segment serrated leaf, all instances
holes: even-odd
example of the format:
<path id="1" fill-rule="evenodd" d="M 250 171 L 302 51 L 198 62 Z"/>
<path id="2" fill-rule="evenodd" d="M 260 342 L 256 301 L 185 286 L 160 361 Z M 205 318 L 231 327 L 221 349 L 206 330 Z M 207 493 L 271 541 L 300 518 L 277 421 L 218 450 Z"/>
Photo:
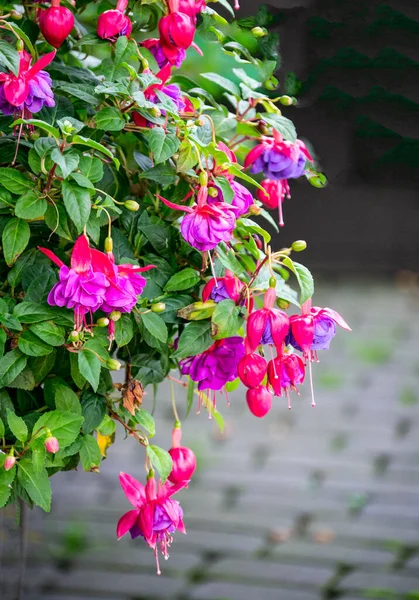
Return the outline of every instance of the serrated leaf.
<path id="1" fill-rule="evenodd" d="M 44 215 L 47 209 L 47 202 L 45 198 L 40 198 L 35 192 L 31 191 L 32 192 L 27 192 L 24 196 L 20 197 L 17 202 L 15 208 L 15 215 L 20 218 L 29 220 L 38 218 Z"/>
<path id="2" fill-rule="evenodd" d="M 148 432 L 152 438 L 155 434 L 155 421 L 153 416 L 149 412 L 142 408 L 141 408 L 135 412 L 135 421 L 142 427 Z"/>
<path id="3" fill-rule="evenodd" d="M 45 413 L 37 420 L 33 427 L 33 435 L 37 432 L 46 431 L 47 428 L 51 431 L 52 435 L 56 437 L 60 446 L 60 450 L 72 444 L 80 433 L 80 429 L 84 419 L 76 414 L 58 410 L 54 410 Z"/>
<path id="4" fill-rule="evenodd" d="M 32 190 L 34 186 L 34 182 L 26 177 L 16 169 L 8 167 L 2 167 L 0 170 L 0 179 L 2 186 L 6 188 L 9 191 L 14 194 L 22 195 L 27 192 Z"/>
<path id="5" fill-rule="evenodd" d="M 114 157 L 111 151 L 107 148 L 101 144 L 89 138 L 86 138 L 82 136 L 77 135 L 73 137 L 72 142 L 73 144 L 77 144 L 87 146 L 106 155 L 107 156 L 112 159 L 117 169 L 119 169 L 120 163 L 118 159 Z"/>
<path id="6" fill-rule="evenodd" d="M 101 454 L 99 446 L 96 439 L 90 434 L 83 436 L 83 440 L 82 445 L 80 449 L 80 458 L 82 465 L 84 471 L 90 471 L 95 468 L 99 467 L 101 460 Z"/>
<path id="7" fill-rule="evenodd" d="M 4 355 L 0 362 L 0 388 L 6 386 L 17 377 L 20 372 L 25 368 L 27 362 L 27 358 L 23 355 L 19 349 L 15 348 L 9 352 Z"/>
<path id="8" fill-rule="evenodd" d="M 188 375 L 187 378 L 188 378 L 187 399 L 187 404 L 186 411 L 184 419 L 188 417 L 194 402 L 195 387 L 196 383 Z"/>
<path id="9" fill-rule="evenodd" d="M 118 347 L 122 347 L 130 342 L 134 335 L 134 330 L 132 321 L 129 315 L 123 315 L 115 324 L 115 340 Z"/>
<path id="10" fill-rule="evenodd" d="M 225 268 L 231 271 L 238 276 L 245 274 L 245 269 L 236 258 L 233 250 L 225 249 L 224 244 L 219 244 L 217 251 L 217 258 Z"/>
<path id="11" fill-rule="evenodd" d="M 168 185 L 176 182 L 177 178 L 176 172 L 173 168 L 166 164 L 160 164 L 155 166 L 140 173 L 139 178 L 142 179 L 148 179 L 162 185 Z"/>
<path id="12" fill-rule="evenodd" d="M 21 417 L 17 416 L 14 412 L 7 408 L 6 410 L 8 427 L 12 433 L 16 438 L 18 440 L 23 443 L 27 439 L 28 435 L 28 430 L 25 421 Z"/>
<path id="13" fill-rule="evenodd" d="M 17 305 L 14 309 L 13 314 L 18 318 L 21 323 L 34 323 L 43 321 L 51 319 L 54 314 L 52 310 L 48 307 L 37 303 L 29 302 L 25 301 Z"/>
<path id="14" fill-rule="evenodd" d="M 191 144 L 187 139 L 181 142 L 179 148 L 178 157 L 176 162 L 177 172 L 185 173 L 195 166 L 197 164 L 199 155 L 196 146 Z"/>
<path id="15" fill-rule="evenodd" d="M 18 218 L 12 218 L 7 224 L 3 231 L 2 238 L 2 245 L 5 261 L 10 268 L 13 264 L 26 247 L 30 238 L 30 229 L 27 222 Z"/>
<path id="16" fill-rule="evenodd" d="M 46 355 L 52 352 L 53 349 L 51 345 L 45 342 L 36 335 L 36 334 L 29 330 L 25 330 L 19 337 L 18 342 L 19 349 L 26 355 L 35 357 L 42 356 Z"/>
<path id="17" fill-rule="evenodd" d="M 153 466 L 159 473 L 161 479 L 163 483 L 166 481 L 173 467 L 173 462 L 171 457 L 169 453 L 165 450 L 157 446 L 152 445 L 148 445 L 146 449 L 148 457 Z"/>
<path id="18" fill-rule="evenodd" d="M 42 508 L 46 512 L 50 511 L 51 500 L 52 492 L 50 483 L 47 472 L 43 467 L 37 472 L 36 472 L 30 458 L 23 458 L 18 463 L 18 481 L 26 491 L 34 503 Z"/>
<path id="19" fill-rule="evenodd" d="M 48 344 L 55 346 L 60 346 L 64 344 L 65 340 L 65 329 L 62 327 L 57 325 L 52 321 L 46 321 L 41 323 L 35 324 L 30 326 L 29 329 L 34 333 L 42 340 Z"/>
<path id="20" fill-rule="evenodd" d="M 210 72 L 206 73 L 202 73 L 200 76 L 207 80 L 215 83 L 225 90 L 229 91 L 233 95 L 238 98 L 241 96 L 238 86 L 228 79 L 216 73 Z"/>
<path id="21" fill-rule="evenodd" d="M 89 382 L 95 392 L 99 386 L 101 367 L 101 363 L 97 356 L 92 352 L 88 350 L 78 352 L 78 364 L 81 375 Z"/>
<path id="22" fill-rule="evenodd" d="M 66 210 L 70 218 L 75 225 L 78 233 L 81 233 L 89 218 L 91 210 L 91 200 L 89 192 L 84 188 L 68 183 L 70 182 L 65 181 L 62 186 L 63 199 Z"/>
<path id="23" fill-rule="evenodd" d="M 45 466 L 46 454 L 46 449 L 43 443 L 39 444 L 32 448 L 32 462 L 35 475 L 39 474 Z"/>
<path id="24" fill-rule="evenodd" d="M 174 154 L 178 150 L 180 143 L 178 138 L 174 134 L 166 133 L 162 127 L 153 127 L 148 137 L 148 143 L 154 159 L 154 163 L 156 164 L 164 162 Z"/>
<path id="25" fill-rule="evenodd" d="M 80 156 L 75 152 L 70 150 L 63 153 L 61 151 L 59 148 L 55 148 L 51 154 L 51 159 L 58 165 L 61 172 L 61 176 L 66 180 L 70 174 L 77 169 L 79 162 Z"/>
<path id="26" fill-rule="evenodd" d="M 194 356 L 207 350 L 213 343 L 210 333 L 210 323 L 207 321 L 201 321 L 197 322 L 193 322 L 186 326 L 179 339 L 178 344 L 178 348 L 172 356 L 177 359 L 186 358 L 184 357 Z"/>
<path id="27" fill-rule="evenodd" d="M 25 296 L 25 300 L 29 302 L 42 303 L 46 301 L 49 293 L 56 282 L 56 277 L 55 272 L 51 269 L 47 269 L 49 270 L 44 271 L 37 277 L 32 281 L 26 291 Z"/>
<path id="28" fill-rule="evenodd" d="M 0 508 L 4 507 L 9 499 L 11 492 L 11 485 L 15 478 L 17 470 L 16 465 L 10 470 L 5 472 L 4 468 L 0 468 Z"/>
<path id="29" fill-rule="evenodd" d="M 285 257 L 281 262 L 292 271 L 295 275 L 297 279 L 300 289 L 300 304 L 302 304 L 312 297 L 314 293 L 314 281 L 311 273 L 305 266 L 295 262 L 289 257 Z"/>
<path id="30" fill-rule="evenodd" d="M 39 119 L 17 119 L 12 125 L 15 126 L 22 124 L 30 125 L 46 131 L 56 139 L 60 139 L 60 131 L 56 128 L 49 124 Z"/>
<path id="31" fill-rule="evenodd" d="M 9 382 L 8 387 L 13 388 L 24 390 L 29 390 L 27 391 L 33 390 L 36 384 L 34 375 L 31 369 L 27 365 L 17 376 L 16 378 Z"/>
<path id="32" fill-rule="evenodd" d="M 102 129 L 106 131 L 119 131 L 123 129 L 125 125 L 126 121 L 121 113 L 117 108 L 113 107 L 109 107 L 101 110 L 97 113 L 95 117 L 96 125 L 98 129 Z"/>
<path id="33" fill-rule="evenodd" d="M 273 113 L 261 113 L 261 117 L 264 121 L 270 125 L 284 137 L 284 139 L 290 141 L 294 143 L 297 138 L 297 133 L 294 125 L 292 121 L 284 116 Z"/>
<path id="34" fill-rule="evenodd" d="M 49 379 L 45 382 L 45 390 L 44 395 L 50 394 L 57 410 L 63 411 L 68 413 L 72 413 L 79 416 L 82 415 L 82 410 L 80 400 L 74 391 L 67 385 L 65 381 L 58 377 L 57 378 Z"/>
<path id="35" fill-rule="evenodd" d="M 14 75 L 18 76 L 19 72 L 20 57 L 16 49 L 9 43 L 3 40 L 0 40 L 0 64 L 10 70 Z"/>
<path id="36" fill-rule="evenodd" d="M 81 408 L 84 421 L 82 428 L 84 433 L 89 433 L 98 427 L 104 418 L 106 411 L 106 400 L 104 396 L 97 394 L 89 393 L 84 394 L 81 403 Z"/>
<path id="37" fill-rule="evenodd" d="M 193 287 L 200 281 L 200 277 L 196 270 L 190 268 L 186 268 L 172 276 L 167 283 L 163 289 L 167 292 L 180 291 L 189 289 Z"/>
<path id="38" fill-rule="evenodd" d="M 144 329 L 150 334 L 151 338 L 147 336 L 147 343 L 153 347 L 156 347 L 151 343 L 153 338 L 164 345 L 167 342 L 168 332 L 166 324 L 163 320 L 159 315 L 152 312 L 140 314 L 140 329 L 143 335 L 145 334 Z"/>
<path id="39" fill-rule="evenodd" d="M 217 304 L 211 319 L 211 332 L 214 339 L 222 339 L 236 335 L 243 323 L 243 318 L 240 313 L 241 309 L 237 306 L 233 300 L 223 300 Z"/>

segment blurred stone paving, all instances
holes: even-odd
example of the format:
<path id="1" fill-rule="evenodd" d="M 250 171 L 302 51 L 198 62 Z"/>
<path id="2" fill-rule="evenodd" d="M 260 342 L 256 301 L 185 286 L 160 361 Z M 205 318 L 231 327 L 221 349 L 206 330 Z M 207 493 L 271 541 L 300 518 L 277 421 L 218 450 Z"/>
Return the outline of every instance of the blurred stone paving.
<path id="1" fill-rule="evenodd" d="M 343 599 L 419 600 L 419 292 L 393 283 L 334 283 L 318 285 L 314 304 L 330 306 L 340 312 L 354 329 L 351 335 L 340 329 L 329 352 L 321 352 L 321 363 L 313 365 L 317 408 L 311 408 L 308 384 L 302 385 L 300 398 L 294 396 L 292 412 L 287 410 L 285 399 L 276 398 L 270 415 L 260 421 L 248 413 L 243 388 L 230 395 L 231 407 L 225 408 L 223 395 L 217 401 L 227 425 L 222 436 L 215 422 L 192 411 L 184 425 L 184 443 L 196 451 L 200 467 L 189 488 L 176 495 L 182 505 L 188 535 L 176 534 L 169 561 L 162 561 L 162 576 L 157 577 L 153 554 L 141 540 L 115 540 L 115 525 L 120 515 L 131 508 L 117 482 L 120 469 L 144 480 L 144 451 L 131 439 L 123 440 L 122 430 L 101 467 L 101 475 L 75 472 L 53 476 L 53 508 L 49 517 L 36 510 L 29 516 L 29 545 L 23 600 L 292 600 Z M 158 394 L 156 445 L 169 447 L 172 418 L 168 388 L 162 385 Z M 5 600 L 14 599 L 12 591 L 17 574 L 7 537 L 14 529 L 7 515 L 3 520 L 3 591 Z M 176 390 L 178 410 L 185 410 L 184 390 Z M 151 410 L 151 391 L 143 405 Z"/>

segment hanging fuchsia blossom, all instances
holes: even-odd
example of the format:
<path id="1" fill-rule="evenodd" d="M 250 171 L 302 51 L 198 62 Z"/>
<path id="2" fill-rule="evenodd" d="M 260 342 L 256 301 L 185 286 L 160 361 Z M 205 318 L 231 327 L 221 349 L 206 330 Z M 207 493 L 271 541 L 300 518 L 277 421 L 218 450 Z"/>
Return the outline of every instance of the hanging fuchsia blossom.
<path id="1" fill-rule="evenodd" d="M 192 380 L 198 383 L 198 390 L 204 391 L 208 389 L 215 390 L 221 390 L 227 382 L 232 381 L 237 378 L 237 370 L 238 364 L 244 353 L 243 338 L 237 336 L 218 340 L 207 350 L 200 354 L 186 358 L 180 361 L 180 367 L 183 375 L 189 375 Z"/>
<path id="2" fill-rule="evenodd" d="M 232 272 L 226 270 L 225 276 L 211 279 L 207 282 L 202 291 L 202 298 L 205 303 L 208 300 L 213 300 L 217 303 L 223 300 L 230 299 L 235 301 L 235 302 L 239 300 L 242 291 L 245 286 Z"/>
<path id="3" fill-rule="evenodd" d="M 187 480 L 174 486 L 167 483 L 157 485 L 152 472 L 148 477 L 146 486 L 128 474 L 120 472 L 120 484 L 128 500 L 135 508 L 124 514 L 120 519 L 117 525 L 117 534 L 118 540 L 129 532 L 133 539 L 142 536 L 150 547 L 154 550 L 157 566 L 157 575 L 161 574 L 158 557 L 159 549 L 165 559 L 169 558 L 169 549 L 173 541 L 172 533 L 177 530 L 183 533 L 187 533 L 182 519 L 183 513 L 179 503 L 171 498 L 176 493 L 188 484 Z"/>
<path id="4" fill-rule="evenodd" d="M 266 206 L 271 209 L 278 209 L 279 221 L 280 227 L 284 226 L 283 214 L 282 209 L 282 204 L 285 198 L 291 198 L 289 185 L 286 179 L 271 180 L 267 179 L 262 181 L 261 185 L 265 189 L 266 193 L 259 189 L 256 192 L 258 199 Z"/>
<path id="5" fill-rule="evenodd" d="M 181 444 L 182 432 L 180 425 L 177 424 L 172 431 L 172 446 L 169 451 L 173 464 L 172 470 L 168 478 L 170 482 L 174 484 L 189 483 L 196 469 L 197 462 L 194 452 L 189 448 L 179 445 Z"/>
<path id="6" fill-rule="evenodd" d="M 183 48 L 178 48 L 178 51 L 174 53 L 170 53 L 171 60 L 169 60 L 164 51 L 163 46 L 158 38 L 150 38 L 141 42 L 141 45 L 148 49 L 154 57 L 157 63 L 159 68 L 161 69 L 167 65 L 171 65 L 179 68 L 185 59 L 186 57 L 186 52 Z"/>
<path id="7" fill-rule="evenodd" d="M 129 17 L 125 13 L 128 4 L 128 0 L 118 0 L 116 9 L 108 10 L 99 15 L 97 25 L 97 32 L 99 37 L 112 41 L 116 41 L 119 36 L 130 36 L 132 29 L 132 23 Z"/>
<path id="8" fill-rule="evenodd" d="M 238 367 L 238 374 L 243 384 L 247 387 L 252 388 L 260 385 L 265 377 L 267 372 L 267 364 L 264 358 L 260 355 L 256 353 L 248 353 L 240 360 Z"/>
<path id="9" fill-rule="evenodd" d="M 158 196 L 166 205 L 176 210 L 180 210 L 187 213 L 183 218 L 180 227 L 181 232 L 185 240 L 193 247 L 202 252 L 214 249 L 221 241 L 228 242 L 231 240 L 236 224 L 236 215 L 230 204 L 219 202 L 211 205 L 207 203 L 208 191 L 206 187 L 201 187 L 198 193 L 197 203 L 192 207 L 175 204 L 160 196 Z"/>
<path id="10" fill-rule="evenodd" d="M 289 390 L 292 389 L 298 391 L 297 386 L 304 382 L 305 374 L 305 368 L 303 360 L 295 354 L 288 354 L 282 353 L 276 358 L 271 360 L 268 364 L 268 381 L 276 396 L 282 396 L 284 392 L 288 399 L 288 408 L 291 409 Z"/>
<path id="11" fill-rule="evenodd" d="M 298 140 L 294 143 L 288 141 L 284 141 L 282 135 L 273 129 L 273 138 L 264 137 L 259 144 L 248 153 L 244 162 L 245 169 L 250 166 L 251 173 L 256 174 L 262 172 L 266 178 L 273 180 L 294 178 L 298 178 L 304 173 L 307 160 L 313 161 L 303 141 Z"/>
<path id="12" fill-rule="evenodd" d="M 74 310 L 75 322 L 75 329 L 80 330 L 85 322 L 85 315 L 89 312 L 94 312 L 100 308 L 104 302 L 106 291 L 110 284 L 104 273 L 92 270 L 92 257 L 88 240 L 85 235 L 81 235 L 74 245 L 71 257 L 71 265 L 69 269 L 52 251 L 45 248 L 38 248 L 60 268 L 59 275 L 59 282 L 54 285 L 48 296 L 48 303 L 53 306 L 65 307 Z"/>
<path id="13" fill-rule="evenodd" d="M 235 209 L 236 216 L 239 217 L 249 212 L 250 206 L 254 204 L 254 200 L 252 194 L 246 187 L 239 183 L 234 181 L 229 181 L 234 195 L 230 205 Z M 209 196 L 208 203 L 212 204 L 216 202 L 224 202 L 224 196 L 220 187 L 216 185 L 209 189 L 214 189 L 218 192 L 217 196 Z"/>
<path id="14" fill-rule="evenodd" d="M 179 11 L 179 0 L 169 0 L 168 4 L 170 10 L 169 14 L 159 20 L 158 27 L 161 45 L 164 53 L 172 65 L 178 54 L 179 49 L 185 50 L 192 45 L 195 32 L 194 16 L 193 18 L 188 14 Z"/>
<path id="15" fill-rule="evenodd" d="M 153 103 L 159 103 L 160 101 L 155 91 L 159 91 L 167 96 L 175 105 L 181 113 L 186 107 L 180 88 L 175 84 L 165 85 L 171 74 L 171 66 L 167 64 L 157 73 L 156 77 L 160 79 L 161 83 L 153 83 L 144 90 L 144 94 L 147 100 Z M 152 125 L 149 121 L 137 112 L 135 110 L 132 114 L 134 122 L 137 126 L 144 127 Z M 161 109 L 161 114 L 166 115 L 165 109 Z M 143 71 L 147 72 L 151 73 L 151 71 Z"/>
<path id="16" fill-rule="evenodd" d="M 190 17 L 193 23 L 196 24 L 197 16 L 200 13 L 205 9 L 206 5 L 205 0 L 179 0 L 179 4 L 178 8 L 179 12 L 186 14 Z"/>
<path id="17" fill-rule="evenodd" d="M 43 56 L 33 65 L 31 65 L 32 60 L 31 55 L 24 50 L 19 52 L 20 58 L 19 72 L 18 76 L 12 73 L 0 73 L 0 110 L 6 115 L 22 112 L 25 118 L 30 117 L 31 114 L 39 112 L 44 106 L 51 107 L 55 106 L 54 95 L 51 88 L 52 82 L 50 75 L 43 69 L 51 63 L 55 56 L 56 52 L 54 51 Z"/>
<path id="18" fill-rule="evenodd" d="M 60 0 L 51 0 L 51 7 L 48 8 L 39 12 L 39 23 L 41 31 L 45 38 L 51 45 L 57 49 L 61 46 L 72 30 L 74 26 L 74 17 L 72 12 L 67 8 L 63 6 L 60 6 Z"/>
<path id="19" fill-rule="evenodd" d="M 254 311 L 249 315 L 247 325 L 247 335 L 246 342 L 251 353 L 261 344 L 275 345 L 278 349 L 281 347 L 289 330 L 289 319 L 285 312 L 279 309 L 273 308 L 273 305 L 276 299 L 276 292 L 275 288 L 269 288 L 265 295 L 264 302 L 264 308 Z"/>
<path id="20" fill-rule="evenodd" d="M 266 386 L 260 385 L 261 386 L 249 388 L 246 393 L 246 399 L 249 409 L 253 415 L 259 418 L 263 418 L 271 410 L 272 404 L 272 394 Z"/>

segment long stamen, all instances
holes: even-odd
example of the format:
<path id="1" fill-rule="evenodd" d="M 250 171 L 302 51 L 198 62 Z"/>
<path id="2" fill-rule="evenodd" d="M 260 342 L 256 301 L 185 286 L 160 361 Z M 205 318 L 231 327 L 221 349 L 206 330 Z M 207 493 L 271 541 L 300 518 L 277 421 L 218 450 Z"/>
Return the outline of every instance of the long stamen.
<path id="1" fill-rule="evenodd" d="M 291 404 L 290 397 L 289 388 L 287 388 L 289 387 L 285 388 L 285 391 L 288 402 L 288 409 L 291 410 L 292 406 L 291 408 Z"/>
<path id="2" fill-rule="evenodd" d="M 273 351 L 271 346 L 269 346 L 272 360 L 274 373 L 274 378 L 277 379 L 278 379 L 278 375 L 276 369 L 276 364 L 274 358 Z"/>
<path id="3" fill-rule="evenodd" d="M 278 203 L 278 208 L 279 222 L 279 226 L 283 227 L 284 225 L 283 215 L 282 206 L 282 198 L 279 198 Z"/>
<path id="4" fill-rule="evenodd" d="M 156 560 L 157 571 L 157 575 L 161 575 L 161 572 L 159 562 L 158 551 L 157 544 L 156 546 L 154 552 Z"/>
<path id="5" fill-rule="evenodd" d="M 316 403 L 314 399 L 314 390 L 313 386 L 312 369 L 312 364 L 310 360 L 308 364 L 309 366 L 309 376 L 311 392 L 312 400 L 312 407 L 316 407 Z"/>

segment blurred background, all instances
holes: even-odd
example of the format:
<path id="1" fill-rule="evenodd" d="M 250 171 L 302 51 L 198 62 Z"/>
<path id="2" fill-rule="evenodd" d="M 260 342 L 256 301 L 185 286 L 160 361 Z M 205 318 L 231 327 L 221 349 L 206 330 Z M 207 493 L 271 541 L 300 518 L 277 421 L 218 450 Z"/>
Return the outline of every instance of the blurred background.
<path id="1" fill-rule="evenodd" d="M 0 529 L 1 599 L 14 599 L 22 567 L 18 553 L 27 552 L 22 599 L 27 600 L 357 600 L 419 600 L 419 321 L 418 230 L 419 128 L 418 122 L 419 5 L 411 0 L 274 0 L 270 7 L 280 38 L 280 81 L 297 81 L 299 105 L 283 112 L 294 121 L 301 136 L 312 144 L 330 184 L 323 190 L 314 189 L 304 180 L 292 182 L 292 199 L 284 201 L 285 227 L 275 245 L 284 246 L 296 239 L 306 239 L 310 247 L 302 261 L 313 270 L 317 286 L 314 304 L 338 309 L 354 330 L 350 333 L 339 331 L 329 352 L 322 352 L 314 373 L 317 408 L 311 408 L 307 383 L 288 412 L 285 399 L 277 398 L 268 419 L 258 420 L 249 415 L 241 388 L 230 395 L 231 406 L 226 409 L 222 395 L 217 404 L 226 421 L 223 435 L 213 421 L 192 411 L 184 426 L 184 443 L 195 449 L 200 467 L 189 488 L 179 493 L 188 535 L 176 534 L 169 561 L 161 564 L 163 575 L 157 578 L 153 553 L 139 540 L 115 540 L 115 525 L 120 515 L 130 508 L 116 480 L 120 469 L 142 478 L 143 454 L 133 439 L 124 440 L 121 430 L 99 474 L 75 472 L 53 476 L 54 499 L 52 513 L 46 517 L 37 510 L 26 516 L 27 547 L 19 548 L 13 511 L 2 511 Z M 156 444 L 168 447 L 172 422 L 169 390 L 163 385 L 158 391 Z M 241 16 L 255 14 L 259 0 L 242 0 Z M 191 57 L 188 69 L 215 70 L 213 56 L 205 66 Z M 181 413 L 187 403 L 181 387 L 175 393 Z M 143 405 L 151 410 L 153 397 L 150 390 Z"/>

